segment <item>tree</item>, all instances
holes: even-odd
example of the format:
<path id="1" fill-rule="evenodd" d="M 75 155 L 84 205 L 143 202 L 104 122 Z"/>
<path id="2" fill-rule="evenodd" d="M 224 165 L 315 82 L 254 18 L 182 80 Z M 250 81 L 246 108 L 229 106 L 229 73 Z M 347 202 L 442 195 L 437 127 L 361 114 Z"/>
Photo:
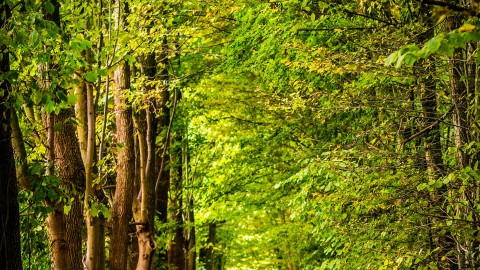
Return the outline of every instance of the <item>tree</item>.
<path id="1" fill-rule="evenodd" d="M 22 269 L 22 264 L 20 248 L 20 244 L 19 205 L 17 200 L 18 192 L 13 151 L 11 140 L 10 115 L 11 111 L 9 108 L 9 94 L 11 86 L 9 79 L 10 64 L 9 59 L 9 51 L 3 43 L 0 47 L 2 51 L 0 61 L 0 76 L 2 76 L 2 80 L 0 80 L 0 87 L 2 94 L 0 100 L 0 150 L 4 155 L 0 163 L 0 184 L 2 187 L 0 195 L 0 222 L 1 226 L 0 247 L 0 268 L 10 270 Z M 0 2 L 0 12 L 1 16 L 0 29 L 7 30 L 9 21 L 11 16 L 10 5 L 5 1 Z"/>

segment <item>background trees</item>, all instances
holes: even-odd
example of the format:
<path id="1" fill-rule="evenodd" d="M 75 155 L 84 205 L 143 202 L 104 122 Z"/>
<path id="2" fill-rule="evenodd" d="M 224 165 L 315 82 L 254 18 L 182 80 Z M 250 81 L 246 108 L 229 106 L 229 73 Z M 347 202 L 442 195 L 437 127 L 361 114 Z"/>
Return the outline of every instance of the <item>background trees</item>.
<path id="1" fill-rule="evenodd" d="M 15 205 L 15 185 L 10 185 L 4 206 L 14 208 L 0 213 L 21 213 L 20 224 L 5 226 L 22 234 L 7 240 L 22 244 L 24 268 L 50 269 L 48 245 L 53 255 L 63 253 L 73 256 L 54 256 L 54 267 L 101 269 L 150 269 L 153 264 L 156 269 L 410 269 L 474 269 L 478 267 L 478 82 L 477 78 L 478 4 L 474 1 L 453 2 L 431 1 L 218 1 L 118 1 L 12 1 L 2 4 L 2 82 L 5 138 L 11 138 L 16 160 L 20 208 Z M 10 145 L 6 144 L 5 172 L 11 175 L 0 178 L 7 187 L 13 173 Z M 11 265 L 19 264 L 18 248 Z"/>

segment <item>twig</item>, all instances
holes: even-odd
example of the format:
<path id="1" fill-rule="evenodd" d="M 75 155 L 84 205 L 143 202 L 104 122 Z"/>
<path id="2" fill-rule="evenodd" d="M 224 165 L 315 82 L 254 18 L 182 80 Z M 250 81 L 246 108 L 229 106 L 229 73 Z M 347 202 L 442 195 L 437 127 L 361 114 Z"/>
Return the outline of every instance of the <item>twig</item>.
<path id="1" fill-rule="evenodd" d="M 439 119 L 430 125 L 424 128 L 415 134 L 404 140 L 403 140 L 401 144 L 402 146 L 408 142 L 409 142 L 418 137 L 431 130 L 442 122 L 444 118 L 452 112 L 454 108 L 454 106 L 452 106 L 448 112 Z"/>

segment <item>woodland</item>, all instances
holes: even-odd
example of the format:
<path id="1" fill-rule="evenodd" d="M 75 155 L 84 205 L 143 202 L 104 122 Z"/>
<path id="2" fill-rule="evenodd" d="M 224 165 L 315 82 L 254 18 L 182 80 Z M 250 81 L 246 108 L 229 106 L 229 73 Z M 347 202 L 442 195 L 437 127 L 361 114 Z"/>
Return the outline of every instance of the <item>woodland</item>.
<path id="1" fill-rule="evenodd" d="M 110 270 L 340 269 L 480 269 L 480 2 L 473 0 L 234 0 L 0 0 L 0 270 L 32 269 L 77 270 Z"/>

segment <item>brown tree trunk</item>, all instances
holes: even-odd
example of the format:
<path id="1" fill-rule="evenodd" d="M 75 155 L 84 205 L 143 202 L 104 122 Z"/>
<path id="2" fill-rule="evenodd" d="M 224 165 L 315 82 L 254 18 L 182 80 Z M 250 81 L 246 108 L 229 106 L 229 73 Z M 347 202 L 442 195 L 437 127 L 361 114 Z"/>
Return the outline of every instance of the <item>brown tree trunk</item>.
<path id="1" fill-rule="evenodd" d="M 190 198 L 188 200 L 188 212 L 187 219 L 189 223 L 190 229 L 188 229 L 186 240 L 186 269 L 189 270 L 195 270 L 196 268 L 196 234 L 195 227 L 194 208 L 193 210 L 194 204 L 193 198 L 190 194 Z"/>
<path id="2" fill-rule="evenodd" d="M 76 126 L 68 119 L 74 115 L 73 109 L 65 109 L 60 111 L 59 115 L 54 117 L 54 124 L 60 127 L 54 138 L 54 143 L 55 167 L 59 173 L 59 177 L 62 181 L 64 186 L 67 190 L 69 195 L 73 198 L 72 206 L 66 217 L 66 224 L 65 237 L 68 247 L 68 258 L 71 264 L 72 270 L 83 270 L 82 257 L 82 235 L 83 213 L 83 205 L 78 191 L 84 189 L 85 185 L 85 171 L 76 134 Z"/>
<path id="3" fill-rule="evenodd" d="M 141 146 L 140 156 L 143 157 L 143 163 L 140 167 L 144 169 L 141 173 L 140 193 L 138 197 L 140 204 L 140 219 L 135 221 L 141 225 L 137 225 L 137 231 L 139 256 L 136 270 L 148 270 L 152 268 L 154 254 L 157 246 L 154 237 L 154 222 L 156 201 L 155 186 L 155 150 L 156 128 L 156 122 L 154 114 L 154 99 L 147 99 L 148 106 L 141 115 L 142 129 L 139 134 L 143 133 L 143 136 L 139 136 L 139 141 L 142 140 L 144 141 L 138 144 Z M 141 58 L 140 62 L 143 75 L 147 76 L 149 81 L 154 79 L 156 71 L 155 55 L 153 53 Z M 146 86 L 146 91 L 148 92 L 153 90 L 150 86 Z"/>
<path id="4" fill-rule="evenodd" d="M 202 261 L 204 265 L 206 270 L 215 270 L 215 260 L 214 247 L 216 243 L 216 223 L 211 221 L 208 225 L 208 230 L 207 247 L 203 247 L 200 252 L 201 253 L 200 257 L 200 261 Z"/>
<path id="5" fill-rule="evenodd" d="M 116 87 L 115 96 L 116 121 L 117 135 L 117 168 L 116 187 L 113 205 L 111 209 L 110 254 L 109 261 L 111 270 L 121 270 L 126 269 L 127 265 L 128 231 L 128 227 L 129 223 L 132 218 L 132 204 L 133 196 L 135 163 L 133 133 L 133 129 L 132 110 L 126 99 L 126 94 L 130 88 L 130 69 L 127 63 L 122 63 L 116 70 L 114 74 L 114 79 Z"/>
<path id="6" fill-rule="evenodd" d="M 160 222 L 167 223 L 168 215 L 168 193 L 170 186 L 170 177 L 169 170 L 166 169 L 169 164 L 170 159 L 168 151 L 169 147 L 170 127 L 170 111 L 167 105 L 169 100 L 169 86 L 168 84 L 169 80 L 167 50 L 167 42 L 165 37 L 164 39 L 162 48 L 162 52 L 160 55 L 160 61 L 163 67 L 160 73 L 160 80 L 166 83 L 162 86 L 160 98 L 156 101 L 157 105 L 160 110 L 158 122 L 157 126 L 158 132 L 162 139 L 163 144 L 156 155 L 155 162 L 155 172 L 156 178 L 155 182 L 156 204 L 155 208 Z M 166 263 L 168 260 L 165 250 L 158 250 L 157 252 L 159 261 Z"/>
<path id="7" fill-rule="evenodd" d="M 17 199 L 18 191 L 13 150 L 11 141 L 10 116 L 10 111 L 5 103 L 8 97 L 10 86 L 8 81 L 0 82 L 0 90 L 5 92 L 0 98 L 0 152 L 3 156 L 0 160 L 0 220 L 1 227 L 0 232 L 0 269 L 13 270 L 17 270 L 22 269 L 20 242 L 19 206 Z M 10 16 L 10 9 L 6 1 L 2 0 L 0 3 L 0 13 L 2 16 L 0 19 L 0 29 L 6 28 L 6 24 Z M 9 55 L 4 46 L 0 46 L 0 51 L 2 51 L 0 62 L 0 76 L 9 71 L 10 66 L 9 59 Z"/>
<path id="8" fill-rule="evenodd" d="M 155 189 L 156 191 L 156 209 L 159 213 L 159 217 L 160 221 L 166 223 L 168 215 L 167 213 L 168 209 L 168 193 L 170 180 L 169 179 L 169 171 L 165 169 L 170 159 L 168 154 L 169 142 L 170 111 L 167 105 L 169 100 L 169 75 L 167 66 L 169 62 L 167 56 L 167 42 L 164 38 L 162 49 L 162 53 L 160 55 L 160 61 L 163 67 L 163 68 L 160 74 L 160 80 L 167 83 L 163 85 L 160 97 L 157 101 L 157 107 L 160 108 L 158 127 L 158 133 L 163 136 L 162 141 L 163 142 L 162 149 L 156 157 L 156 174 L 157 176 Z"/>
<path id="9" fill-rule="evenodd" d="M 182 200 L 182 179 L 183 175 L 182 164 L 182 155 L 181 146 L 182 136 L 178 134 L 179 130 L 177 130 L 172 136 L 170 162 L 170 170 L 169 215 L 170 221 L 174 224 L 173 231 L 174 238 L 169 242 L 167 250 L 169 269 L 178 270 L 185 269 L 185 254 L 184 249 L 185 245 Z"/>

